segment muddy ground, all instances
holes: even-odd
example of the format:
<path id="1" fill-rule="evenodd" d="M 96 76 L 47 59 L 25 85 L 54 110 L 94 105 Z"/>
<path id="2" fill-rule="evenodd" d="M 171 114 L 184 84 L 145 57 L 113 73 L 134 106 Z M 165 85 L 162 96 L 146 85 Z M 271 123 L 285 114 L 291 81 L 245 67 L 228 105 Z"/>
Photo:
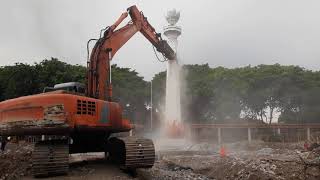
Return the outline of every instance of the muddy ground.
<path id="1" fill-rule="evenodd" d="M 221 158 L 220 151 L 220 147 L 213 144 L 205 143 L 193 143 L 185 144 L 175 149 L 165 148 L 157 152 L 157 160 L 153 168 L 149 169 L 139 169 L 133 174 L 119 170 L 119 168 L 105 160 L 102 153 L 84 154 L 74 155 L 70 156 L 70 171 L 68 175 L 49 178 L 44 179 L 117 179 L 121 180 L 134 179 L 158 179 L 162 180 L 172 179 L 176 180 L 183 179 L 241 179 L 249 180 L 263 179 L 320 179 L 320 165 L 319 150 L 309 151 L 304 151 L 302 143 L 289 143 L 291 144 L 254 142 L 250 144 L 244 142 L 225 144 L 226 156 Z M 21 143 L 19 144 L 9 144 L 6 151 L 0 154 L 0 180 L 23 179 L 28 180 L 33 179 L 30 173 L 31 167 L 30 159 L 32 155 L 32 144 Z"/>

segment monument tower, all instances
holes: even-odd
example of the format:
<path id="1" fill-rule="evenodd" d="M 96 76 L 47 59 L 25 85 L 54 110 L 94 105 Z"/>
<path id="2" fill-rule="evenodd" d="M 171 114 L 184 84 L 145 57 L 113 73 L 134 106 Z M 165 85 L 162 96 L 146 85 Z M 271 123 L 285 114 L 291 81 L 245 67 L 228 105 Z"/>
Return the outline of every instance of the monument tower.
<path id="1" fill-rule="evenodd" d="M 178 38 L 181 34 L 181 27 L 176 25 L 180 17 L 180 13 L 174 9 L 169 11 L 168 11 L 166 15 L 166 19 L 168 23 L 164 28 L 164 35 L 168 38 L 168 42 L 175 52 L 176 52 L 177 56 L 176 60 L 168 61 L 167 64 L 166 90 L 165 109 L 165 123 L 171 125 L 174 123 L 179 123 L 180 125 L 181 119 L 181 115 L 180 92 L 180 67 L 178 59 Z"/>

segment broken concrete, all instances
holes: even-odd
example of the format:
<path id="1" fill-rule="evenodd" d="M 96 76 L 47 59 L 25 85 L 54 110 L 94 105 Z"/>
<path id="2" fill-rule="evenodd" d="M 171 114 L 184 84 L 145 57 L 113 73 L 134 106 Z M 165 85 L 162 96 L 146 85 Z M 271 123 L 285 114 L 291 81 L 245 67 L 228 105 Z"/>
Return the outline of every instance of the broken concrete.
<path id="1" fill-rule="evenodd" d="M 320 153 L 318 148 L 311 151 L 304 150 L 303 143 L 272 143 L 256 142 L 254 141 L 250 143 L 245 142 L 241 142 L 229 144 L 225 144 L 226 152 L 226 157 L 221 157 L 219 153 L 219 146 L 207 143 L 193 144 L 190 147 L 183 150 L 172 150 L 160 151 L 159 157 L 153 168 L 149 169 L 141 169 L 137 170 L 136 175 L 129 174 L 104 160 L 104 153 L 79 154 L 70 156 L 70 172 L 67 178 L 72 179 L 82 178 L 89 179 L 110 179 L 114 178 L 121 179 L 172 179 L 176 180 L 193 179 L 226 179 L 247 180 L 272 179 L 276 180 L 287 179 L 304 179 L 311 180 L 320 179 Z M 32 145 L 27 143 L 15 144 L 9 143 L 6 151 L 0 154 L 0 180 L 9 179 L 32 179 L 30 174 L 31 164 L 30 160 L 31 158 Z M 56 179 L 62 179 L 66 177 L 64 176 L 53 178 Z"/>

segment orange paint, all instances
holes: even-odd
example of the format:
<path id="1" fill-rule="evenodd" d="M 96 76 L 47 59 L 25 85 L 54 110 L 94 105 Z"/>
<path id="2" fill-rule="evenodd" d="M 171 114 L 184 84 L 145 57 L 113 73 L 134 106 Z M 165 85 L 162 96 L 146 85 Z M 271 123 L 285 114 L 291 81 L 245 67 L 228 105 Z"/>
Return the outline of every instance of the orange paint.
<path id="1" fill-rule="evenodd" d="M 25 124 L 47 120 L 56 121 L 60 121 L 68 125 L 71 131 L 72 131 L 79 126 L 91 128 L 97 127 L 111 129 L 115 132 L 129 131 L 132 127 L 128 120 L 122 119 L 122 109 L 118 103 L 104 101 L 100 100 L 72 94 L 69 94 L 63 91 L 56 91 L 54 92 L 46 93 L 35 95 L 22 97 L 1 102 L 0 103 L 0 124 L 23 122 Z M 58 106 L 59 105 L 63 105 L 63 114 L 57 115 L 53 108 L 53 114 L 48 114 L 47 109 Z M 106 112 L 102 112 L 104 106 L 107 110 Z M 44 130 L 43 134 L 46 134 Z"/>
<path id="2" fill-rule="evenodd" d="M 226 155 L 226 150 L 224 146 L 221 146 L 220 149 L 220 157 L 225 157 Z"/>

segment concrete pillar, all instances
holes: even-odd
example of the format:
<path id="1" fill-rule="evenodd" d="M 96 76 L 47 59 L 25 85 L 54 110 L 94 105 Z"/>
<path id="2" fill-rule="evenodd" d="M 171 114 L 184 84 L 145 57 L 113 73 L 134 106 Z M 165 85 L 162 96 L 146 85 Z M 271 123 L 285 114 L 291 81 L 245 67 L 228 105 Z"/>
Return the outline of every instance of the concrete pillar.
<path id="1" fill-rule="evenodd" d="M 307 128 L 307 140 L 310 141 L 311 141 L 310 128 Z"/>
<path id="2" fill-rule="evenodd" d="M 221 144 L 222 143 L 221 132 L 221 128 L 218 128 L 218 143 Z"/>
<path id="3" fill-rule="evenodd" d="M 251 133 L 251 128 L 248 128 L 248 141 L 250 144 L 252 140 Z"/>
<path id="4" fill-rule="evenodd" d="M 279 127 L 277 130 L 277 134 L 280 135 L 281 135 L 281 129 Z"/>

